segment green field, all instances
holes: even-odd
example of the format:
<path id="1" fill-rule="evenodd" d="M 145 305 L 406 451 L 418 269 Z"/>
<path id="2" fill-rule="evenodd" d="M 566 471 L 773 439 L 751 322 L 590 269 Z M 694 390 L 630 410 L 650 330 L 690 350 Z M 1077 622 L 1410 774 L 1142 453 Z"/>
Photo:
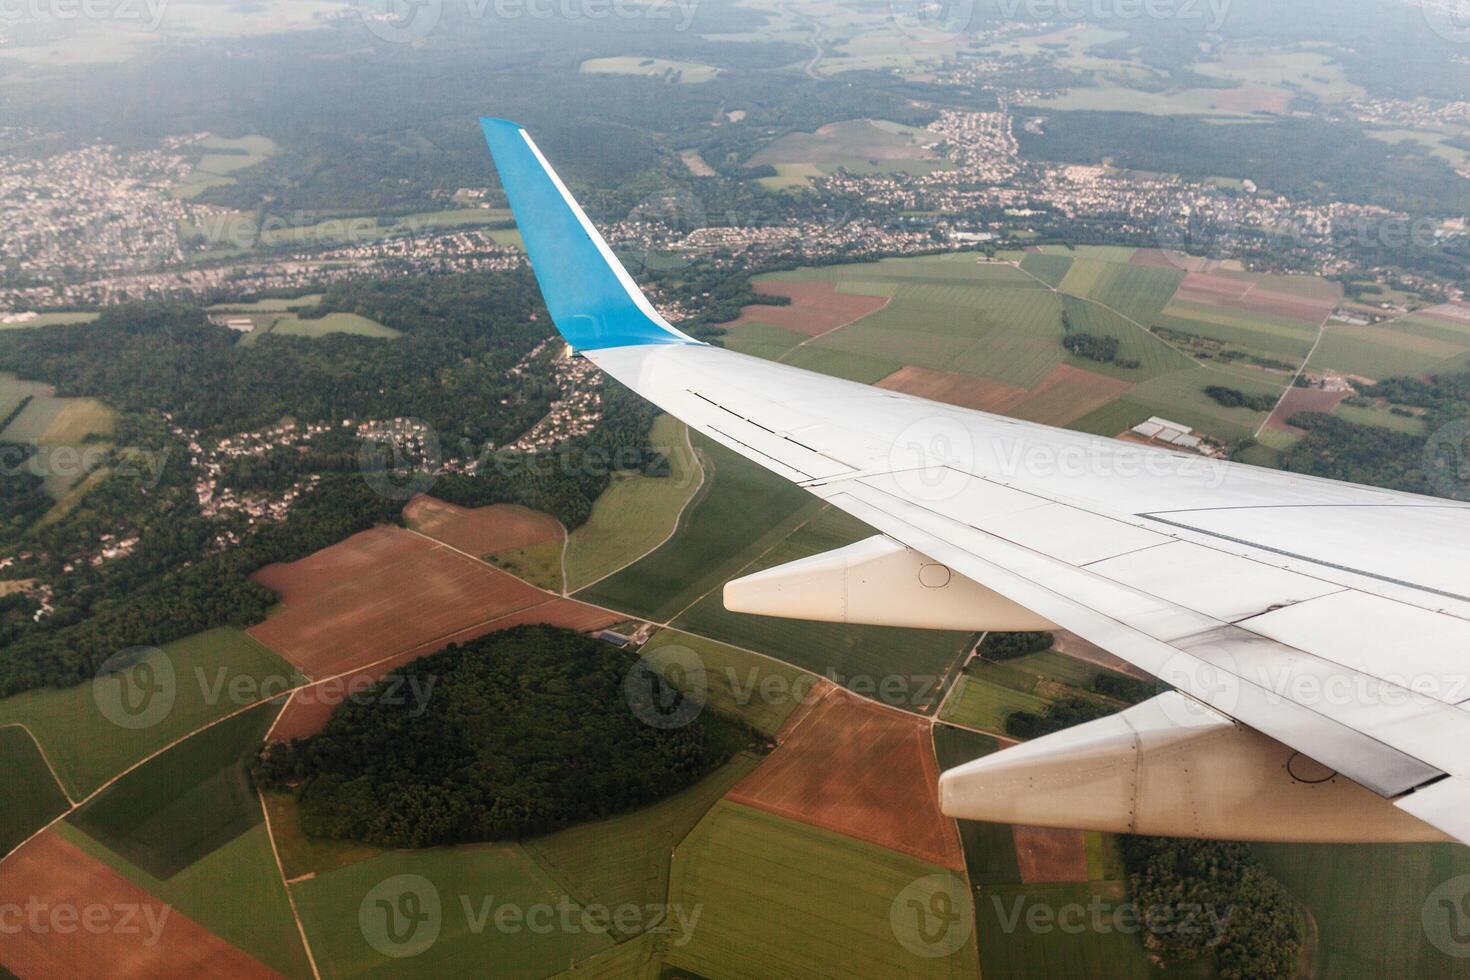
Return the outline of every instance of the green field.
<path id="1" fill-rule="evenodd" d="M 644 933 L 633 939 L 620 943 L 616 946 L 577 963 L 573 968 L 556 975 L 557 980 L 660 980 L 663 971 L 659 940 L 654 934 Z"/>
<path id="2" fill-rule="evenodd" d="M 1066 276 L 1072 264 L 1072 258 L 1067 256 L 1039 253 L 1026 253 L 1020 263 L 1021 269 L 1041 280 L 1055 289 Z"/>
<path id="3" fill-rule="evenodd" d="M 68 818 L 77 827 L 156 878 L 167 879 L 203 859 L 263 822 L 262 811 L 246 769 L 279 711 L 279 705 L 263 704 L 230 717 L 174 746 L 127 774 Z"/>
<path id="4" fill-rule="evenodd" d="M 157 680 L 172 671 L 174 698 L 168 712 L 155 724 L 139 728 L 120 727 L 103 714 L 90 682 L 63 689 L 41 688 L 0 700 L 0 724 L 18 722 L 26 724 L 41 743 L 71 795 L 80 800 L 110 778 L 176 740 L 241 706 L 231 699 L 231 684 L 257 686 L 274 685 L 273 691 L 297 683 L 297 671 L 242 631 L 225 628 L 197 634 L 169 644 L 143 660 Z M 105 678 L 99 682 L 103 691 L 120 682 Z"/>
<path id="5" fill-rule="evenodd" d="M 50 771 L 36 744 L 26 730 L 17 726 L 0 727 L 0 816 L 0 858 L 68 808 L 69 803 Z"/>
<path id="6" fill-rule="evenodd" d="M 91 312 L 56 312 L 40 314 L 34 318 L 22 322 L 8 323 L 0 323 L 0 330 L 20 329 L 47 326 L 86 323 L 96 320 L 99 314 Z"/>
<path id="7" fill-rule="evenodd" d="M 658 622 L 665 622 L 711 590 L 718 589 L 731 574 L 785 536 L 808 514 L 820 506 L 800 488 L 700 436 L 692 440 L 706 462 L 706 484 L 680 519 L 679 532 L 669 542 L 627 568 L 578 593 L 576 597 Z"/>
<path id="8" fill-rule="evenodd" d="M 206 151 L 186 179 L 172 190 L 175 197 L 186 199 L 196 197 L 208 188 L 236 183 L 231 174 L 263 162 L 278 151 L 276 144 L 266 137 L 259 135 L 248 135 L 237 139 L 209 136 L 194 144 Z"/>
<path id="9" fill-rule="evenodd" d="M 1434 371 L 1463 370 L 1469 360 L 1465 343 L 1424 336 L 1419 332 L 1395 331 L 1396 324 L 1373 326 L 1335 325 L 1329 327 L 1308 366 L 1313 370 L 1330 369 L 1380 380 L 1388 377 L 1429 373 Z"/>
<path id="10" fill-rule="evenodd" d="M 659 546 L 674 530 L 681 510 L 698 489 L 704 475 L 698 460 L 693 457 L 684 425 L 666 414 L 656 420 L 648 438 L 650 445 L 666 454 L 672 468 L 668 477 L 651 477 L 636 473 L 616 473 L 611 484 L 595 502 L 589 519 L 570 534 L 566 549 L 566 568 L 569 590 L 578 590 L 626 565 Z"/>
<path id="11" fill-rule="evenodd" d="M 690 788 L 650 806 L 606 820 L 583 824 L 554 834 L 524 841 L 525 850 L 580 904 L 600 904 L 611 907 L 623 904 L 645 905 L 664 902 L 668 889 L 671 855 L 705 814 L 742 778 L 759 765 L 760 758 L 743 753 Z"/>
<path id="12" fill-rule="evenodd" d="M 613 946 L 607 934 L 580 929 L 581 918 L 573 918 L 577 931 L 561 930 L 558 903 L 567 896 L 518 845 L 475 845 L 414 851 L 391 851 L 368 860 L 290 886 L 317 960 L 325 977 L 381 976 L 438 978 L 456 975 L 486 975 L 510 978 L 542 978 Z M 388 910 L 404 908 L 402 897 L 411 894 L 438 898 L 437 937 L 417 955 L 390 957 L 375 950 L 364 934 L 369 931 L 387 950 L 412 949 L 435 934 L 430 931 L 408 930 L 397 920 L 405 946 L 395 946 L 386 934 Z M 497 911 L 509 905 L 537 918 L 496 927 Z M 534 908 L 550 908 L 552 928 L 546 932 Z M 396 878 L 415 875 L 429 886 Z"/>
<path id="13" fill-rule="evenodd" d="M 158 878 L 112 851 L 82 831 L 63 822 L 57 830 L 66 839 L 114 869 L 118 873 L 204 927 L 288 977 L 308 978 L 311 972 L 272 851 L 265 825 L 257 825 L 188 867 L 167 878 Z"/>
<path id="14" fill-rule="evenodd" d="M 977 375 L 1024 387 L 1035 386 L 1066 356 L 1062 347 L 1061 302 L 1057 295 L 1029 278 L 1019 285 L 997 285 L 985 283 L 921 282 L 901 284 L 887 306 L 854 323 L 826 335 L 802 350 L 833 350 L 932 369 Z"/>
<path id="15" fill-rule="evenodd" d="M 972 885 L 1005 884 L 1019 882 L 1020 876 L 1011 825 L 958 819 L 957 824 Z M 989 736 L 944 724 L 935 724 L 932 731 L 936 760 L 942 772 L 990 754 L 999 748 L 999 741 Z M 990 949 L 982 947 L 980 951 L 983 966 Z"/>
<path id="16" fill-rule="evenodd" d="M 1426 421 L 1417 416 L 1395 414 L 1386 407 L 1359 405 L 1352 405 L 1343 403 L 1332 413 L 1337 417 L 1354 424 L 1375 425 L 1418 436 L 1427 435 Z"/>
<path id="17" fill-rule="evenodd" d="M 208 312 L 270 313 L 306 309 L 319 305 L 323 297 L 321 293 L 313 293 L 294 298 L 270 298 L 247 303 L 234 303 L 218 304 L 207 307 Z"/>
<path id="18" fill-rule="evenodd" d="M 967 674 L 958 679 L 958 687 L 946 702 L 941 716 L 943 720 L 973 728 L 1004 734 L 1006 718 L 1016 711 L 1044 712 L 1049 702 L 1045 699 L 995 682 Z"/>
<path id="19" fill-rule="evenodd" d="M 795 165 L 812 168 L 819 173 L 832 173 L 840 168 L 859 174 L 900 171 L 922 174 L 948 164 L 937 156 L 930 147 L 938 140 L 934 133 L 882 120 L 857 119 L 827 124 L 812 132 L 794 132 L 786 134 L 758 151 L 748 161 L 748 166 L 771 165 L 778 167 Z"/>
<path id="20" fill-rule="evenodd" d="M 270 333 L 277 335 L 310 337 L 314 338 L 336 333 L 343 333 L 369 337 L 389 339 L 401 336 L 399 331 L 354 313 L 333 312 L 318 318 L 303 318 L 294 315 L 284 316 L 276 320 L 270 329 Z"/>
<path id="21" fill-rule="evenodd" d="M 726 610 L 718 591 L 703 598 L 675 621 L 676 627 L 751 649 L 836 681 L 861 693 L 909 710 L 927 711 L 938 697 L 939 677 L 975 640 L 970 633 L 833 624 L 732 613 Z M 842 547 L 872 535 L 872 530 L 845 513 L 828 508 L 738 571 L 742 575 Z"/>
<path id="22" fill-rule="evenodd" d="M 263 802 L 269 817 L 270 831 L 287 880 L 348 866 L 384 853 L 382 848 L 351 841 L 311 837 L 302 830 L 297 796 L 293 793 L 272 791 L 263 794 Z"/>
<path id="23" fill-rule="evenodd" d="M 725 346 L 738 352 L 775 360 L 806 340 L 807 336 L 794 331 L 755 322 L 741 324 L 725 332 L 721 338 Z M 759 316 L 758 310 L 754 315 Z"/>
<path id="24" fill-rule="evenodd" d="M 948 956 L 918 956 L 902 946 L 891 924 L 894 904 L 915 880 L 944 872 L 941 868 L 882 847 L 785 819 L 751 808 L 724 801 L 713 810 L 675 853 L 670 902 L 702 912 L 688 944 L 669 943 L 666 962 L 697 975 L 720 978 L 807 976 L 858 978 L 920 977 L 977 978 L 978 970 L 972 941 Z"/>
<path id="25" fill-rule="evenodd" d="M 674 686 L 690 691 L 685 670 L 687 655 L 677 648 L 692 650 L 705 668 L 703 693 L 708 709 L 740 720 L 768 737 L 773 737 L 787 718 L 817 682 L 817 676 L 784 663 L 704 637 L 671 629 L 662 629 L 639 651 L 642 658 L 658 666 Z"/>
<path id="26" fill-rule="evenodd" d="M 580 69 L 583 73 L 630 75 L 653 77 L 664 77 L 675 83 L 694 84 L 710 81 L 719 74 L 720 69 L 701 63 L 634 56 L 619 56 L 588 59 L 581 64 Z"/>
<path id="27" fill-rule="evenodd" d="M 1456 876 L 1470 874 L 1470 851 L 1456 844 L 1373 845 L 1313 845 L 1255 844 L 1254 851 L 1270 872 L 1310 909 L 1319 933 L 1317 976 L 1361 978 L 1395 976 L 1430 978 L 1465 977 L 1467 960 L 1446 955 L 1429 941 L 1421 918 L 1443 910 L 1425 906 L 1435 888 Z M 1465 946 L 1452 947 L 1463 955 Z"/>

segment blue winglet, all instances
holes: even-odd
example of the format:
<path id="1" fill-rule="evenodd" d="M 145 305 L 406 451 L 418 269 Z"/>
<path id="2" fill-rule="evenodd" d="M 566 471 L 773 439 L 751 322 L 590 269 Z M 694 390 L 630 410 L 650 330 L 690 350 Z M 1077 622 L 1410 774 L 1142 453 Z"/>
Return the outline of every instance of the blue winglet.
<path id="1" fill-rule="evenodd" d="M 556 328 L 574 349 L 587 350 L 636 345 L 701 343 L 670 326 L 653 308 L 520 125 L 504 119 L 481 118 L 483 132 L 521 234 L 531 265 Z"/>

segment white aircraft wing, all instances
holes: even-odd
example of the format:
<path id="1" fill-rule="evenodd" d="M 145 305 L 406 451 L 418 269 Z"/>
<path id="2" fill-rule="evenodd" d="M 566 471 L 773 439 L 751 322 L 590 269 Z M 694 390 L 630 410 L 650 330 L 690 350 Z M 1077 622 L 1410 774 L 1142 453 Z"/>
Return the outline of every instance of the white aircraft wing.
<path id="1" fill-rule="evenodd" d="M 945 809 L 958 816 L 1269 839 L 1470 839 L 1470 505 L 1250 467 L 1027 423 L 825 376 L 693 341 L 667 324 L 647 302 L 525 132 L 513 123 L 484 119 L 484 130 L 552 316 L 569 343 L 610 375 L 700 432 L 869 524 L 918 564 L 957 574 L 971 591 L 1076 633 L 1175 688 L 1156 703 L 1027 744 L 946 774 Z M 790 591 L 856 588 L 851 555 L 762 576 L 740 595 L 787 593 L 770 611 L 794 606 Z M 922 625 L 932 594 L 887 586 L 868 612 L 843 607 L 845 620 Z M 1086 786 L 1097 800 L 1109 779 L 1127 816 L 1088 818 L 1074 806 L 1054 817 L 1027 795 Z M 1170 754 L 1199 768 L 1233 771 L 1256 751 L 1262 773 L 1224 789 L 1181 786 L 1180 766 L 1159 768 Z M 1220 835 L 1221 822 L 1198 814 L 1202 800 L 1224 812 L 1259 815 Z M 1025 749 L 1029 762 L 1020 775 L 1003 760 Z M 875 558 L 863 575 L 888 575 L 893 566 Z M 1143 802 L 1145 776 L 1150 787 L 1176 786 Z M 1017 803 L 992 799 L 1007 786 Z"/>

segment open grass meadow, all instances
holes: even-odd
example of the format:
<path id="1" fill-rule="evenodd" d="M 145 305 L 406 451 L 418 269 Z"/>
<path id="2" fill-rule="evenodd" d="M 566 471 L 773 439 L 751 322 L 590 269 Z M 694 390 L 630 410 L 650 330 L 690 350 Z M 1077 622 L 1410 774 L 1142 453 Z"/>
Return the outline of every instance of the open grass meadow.
<path id="1" fill-rule="evenodd" d="M 684 506 L 698 490 L 703 478 L 702 466 L 692 450 L 685 425 L 666 414 L 655 421 L 649 436 L 650 445 L 664 452 L 670 463 L 670 476 L 652 477 L 637 473 L 615 473 L 612 482 L 594 504 L 589 520 L 574 530 L 567 540 L 565 558 L 568 589 L 574 592 L 614 572 L 658 547 L 674 531 Z"/>
<path id="2" fill-rule="evenodd" d="M 302 828 L 298 800 L 294 793 L 271 791 L 261 794 L 268 817 L 270 830 L 286 879 L 291 880 L 348 866 L 383 853 L 383 848 L 357 842 L 307 836 Z"/>
<path id="3" fill-rule="evenodd" d="M 694 652 L 704 669 L 703 695 L 707 709 L 739 720 L 767 737 L 774 737 L 788 717 L 819 683 L 817 675 L 776 660 L 702 636 L 671 629 L 661 629 L 640 649 L 640 657 L 658 668 L 673 685 L 687 692 L 693 689 L 686 668 L 689 658 L 686 650 Z"/>
<path id="4" fill-rule="evenodd" d="M 1419 329 L 1398 329 L 1398 322 L 1373 326 L 1331 324 L 1308 365 L 1313 370 L 1329 369 L 1379 380 L 1390 377 L 1423 374 L 1440 371 L 1463 370 L 1470 365 L 1470 339 L 1430 335 Z"/>
<path id="5" fill-rule="evenodd" d="M 941 717 L 943 721 L 1004 735 L 1006 719 L 1014 712 L 1025 711 L 1036 713 L 1044 712 L 1049 703 L 1046 699 L 984 677 L 965 674 L 957 680 L 957 689 L 947 699 Z"/>
<path id="6" fill-rule="evenodd" d="M 738 782 L 759 764 L 759 757 L 742 753 L 692 787 L 647 807 L 605 820 L 588 823 L 522 842 L 526 850 L 579 904 L 599 904 L 612 907 L 624 904 L 645 905 L 663 903 L 668 890 L 671 855 L 701 819 Z"/>
<path id="7" fill-rule="evenodd" d="M 680 628 L 764 653 L 896 707 L 922 712 L 931 709 L 938 697 L 940 677 L 975 640 L 969 633 L 821 623 L 727 612 L 719 591 L 705 596 L 674 622 Z M 872 534 L 872 530 L 843 512 L 826 507 L 799 529 L 757 556 L 737 573 L 742 575 L 845 546 Z"/>
<path id="8" fill-rule="evenodd" d="M 894 851 L 727 801 L 716 806 L 675 853 L 670 902 L 702 912 L 686 944 L 671 936 L 665 961 L 676 969 L 702 976 L 766 978 L 776 976 L 905 977 L 978 978 L 974 946 L 968 942 L 948 956 L 918 956 L 900 942 L 893 926 L 894 917 L 910 914 L 900 893 L 920 878 L 946 873 L 941 868 Z"/>
<path id="9" fill-rule="evenodd" d="M 0 726 L 14 721 L 26 724 L 41 743 L 71 795 L 79 800 L 125 769 L 211 721 L 242 707 L 234 694 L 258 695 L 286 688 L 302 680 L 295 669 L 239 629 L 223 628 L 201 633 L 167 644 L 124 672 L 63 689 L 41 688 L 0 700 Z M 109 718 L 101 705 L 113 706 L 124 692 L 157 722 L 139 727 L 123 727 Z M 152 689 L 157 702 L 142 695 Z"/>
<path id="10" fill-rule="evenodd" d="M 1318 931 L 1316 974 L 1323 977 L 1411 976 L 1425 978 L 1465 977 L 1466 959 L 1448 955 L 1430 940 L 1425 928 L 1438 916 L 1445 930 L 1463 928 L 1463 897 L 1470 888 L 1470 878 L 1449 890 L 1450 906 L 1440 904 L 1433 892 L 1445 883 L 1470 873 L 1470 851 L 1456 844 L 1339 845 L 1255 844 L 1252 850 L 1272 874 L 1310 910 Z M 1465 953 L 1464 941 L 1445 943 L 1451 952 Z M 1453 924 L 1441 917 L 1455 915 Z"/>
<path id="11" fill-rule="evenodd" d="M 693 441 L 705 463 L 705 483 L 680 520 L 678 533 L 658 549 L 628 567 L 577 594 L 579 599 L 663 623 L 709 592 L 718 589 L 728 577 L 785 536 L 810 513 L 822 506 L 803 490 L 705 438 L 696 436 Z"/>
<path id="12" fill-rule="evenodd" d="M 904 283 L 897 288 L 889 306 L 817 340 L 801 350 L 836 351 L 895 363 L 975 375 L 1029 388 L 1039 383 L 1066 355 L 1062 341 L 1061 302 L 1057 295 L 1028 278 L 1018 283 L 1003 285 L 946 281 Z"/>
<path id="13" fill-rule="evenodd" d="M 63 837 L 102 862 L 133 883 L 288 978 L 309 978 L 312 974 L 275 861 L 266 827 L 260 823 L 206 856 L 166 878 L 157 877 L 108 848 L 78 828 L 63 823 L 58 830 Z"/>
<path id="14" fill-rule="evenodd" d="M 280 707 L 264 703 L 232 716 L 174 746 L 129 773 L 71 815 L 69 821 L 101 843 L 155 877 L 164 880 L 199 861 L 263 822 L 263 813 L 247 771 L 248 762 L 260 746 Z"/>
<path id="15" fill-rule="evenodd" d="M 383 339 L 392 339 L 401 336 L 400 332 L 375 321 L 353 313 L 334 312 L 318 318 L 302 318 L 293 314 L 284 316 L 276 320 L 269 330 L 273 334 L 285 336 L 320 337 L 335 333 L 341 333 Z"/>
<path id="16" fill-rule="evenodd" d="M 382 977 L 437 978 L 456 975 L 483 975 L 530 980 L 556 974 L 576 962 L 613 948 L 613 940 L 604 932 L 584 928 L 575 901 L 517 845 L 486 844 L 422 850 L 397 850 L 293 884 L 291 889 L 323 977 Z M 563 906 L 577 929 L 561 929 Z M 513 919 L 500 909 L 508 907 L 530 918 Z M 428 919 L 408 919 L 403 913 L 416 910 Z M 390 954 L 386 955 L 368 941 L 369 935 Z"/>
<path id="17" fill-rule="evenodd" d="M 0 816 L 0 858 L 68 808 L 68 800 L 53 776 L 36 744 L 26 730 L 17 726 L 0 727 Z"/>

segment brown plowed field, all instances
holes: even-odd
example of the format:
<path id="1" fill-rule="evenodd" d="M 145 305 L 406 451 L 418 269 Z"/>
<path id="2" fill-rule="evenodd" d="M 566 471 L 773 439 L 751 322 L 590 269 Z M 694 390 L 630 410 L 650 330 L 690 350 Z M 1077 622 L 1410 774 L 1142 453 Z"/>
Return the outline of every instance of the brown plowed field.
<path id="1" fill-rule="evenodd" d="M 545 601 L 549 594 L 418 534 L 394 527 L 377 527 L 294 562 L 267 566 L 251 577 L 281 594 L 282 609 L 247 632 L 313 678 L 327 677 L 364 667 L 418 646 L 440 645 L 456 634 Z"/>
<path id="2" fill-rule="evenodd" d="M 877 387 L 907 393 L 953 405 L 1005 415 L 1029 395 L 1026 389 L 996 381 L 967 375 L 912 366 L 905 366 L 876 383 Z"/>
<path id="3" fill-rule="evenodd" d="M 601 629 L 621 620 L 621 616 L 570 599 L 548 598 L 546 601 L 485 623 L 477 624 L 455 634 L 414 647 L 379 663 L 357 670 L 344 677 L 327 680 L 296 692 L 278 717 L 268 737 L 274 741 L 285 741 L 312 736 L 323 730 L 336 707 L 354 693 L 362 691 L 386 674 L 420 657 L 436 651 L 451 643 L 463 643 L 495 631 L 526 624 L 544 624 L 585 631 Z M 413 692 L 404 691 L 402 696 L 411 697 Z"/>
<path id="4" fill-rule="evenodd" d="M 404 517 L 414 530 L 475 556 L 480 557 L 560 538 L 563 532 L 559 522 L 547 514 L 514 504 L 500 504 L 471 509 L 448 503 L 426 495 L 413 497 L 404 510 Z"/>
<path id="5" fill-rule="evenodd" d="M 890 298 L 836 292 L 836 284 L 829 282 L 760 281 L 753 284 L 756 291 L 763 294 L 785 296 L 793 301 L 787 306 L 753 304 L 744 308 L 740 317 L 727 326 L 733 327 L 743 323 L 754 322 L 782 328 L 811 336 L 817 336 L 853 322 L 886 306 Z"/>
<path id="6" fill-rule="evenodd" d="M 0 873 L 0 905 L 17 905 L 23 918 L 19 932 L 6 935 L 0 946 L 0 964 L 19 977 L 148 977 L 191 976 L 259 978 L 279 976 L 274 971 L 122 877 L 51 830 L 40 835 L 7 858 Z M 33 913 L 39 929 L 29 925 Z"/>
<path id="7" fill-rule="evenodd" d="M 1314 388 L 1294 388 L 1290 388 L 1267 420 L 1266 427 L 1279 431 L 1301 434 L 1306 431 L 1288 424 L 1290 418 L 1300 412 L 1316 412 L 1331 414 L 1342 401 L 1352 393 L 1348 391 L 1330 391 Z"/>
<path id="8" fill-rule="evenodd" d="M 1111 402 L 1133 387 L 1133 383 L 1070 365 L 1063 364 L 1055 367 L 1009 414 L 1032 421 L 1053 425 L 1063 425 Z"/>
<path id="9" fill-rule="evenodd" d="M 851 696 L 834 685 L 791 730 L 787 738 L 760 767 L 735 786 L 727 799 L 798 821 L 857 838 L 956 870 L 965 868 L 963 854 L 953 822 L 939 812 L 937 794 L 938 771 L 927 720 Z"/>
<path id="10" fill-rule="evenodd" d="M 1014 826 L 1013 833 L 1015 850 L 1022 883 L 1084 882 L 1088 880 L 1085 841 L 1083 831 L 1023 826 Z"/>
<path id="11" fill-rule="evenodd" d="M 1416 314 L 1459 325 L 1470 323 L 1470 305 L 1450 303 L 1429 309 L 1423 310 Z"/>

